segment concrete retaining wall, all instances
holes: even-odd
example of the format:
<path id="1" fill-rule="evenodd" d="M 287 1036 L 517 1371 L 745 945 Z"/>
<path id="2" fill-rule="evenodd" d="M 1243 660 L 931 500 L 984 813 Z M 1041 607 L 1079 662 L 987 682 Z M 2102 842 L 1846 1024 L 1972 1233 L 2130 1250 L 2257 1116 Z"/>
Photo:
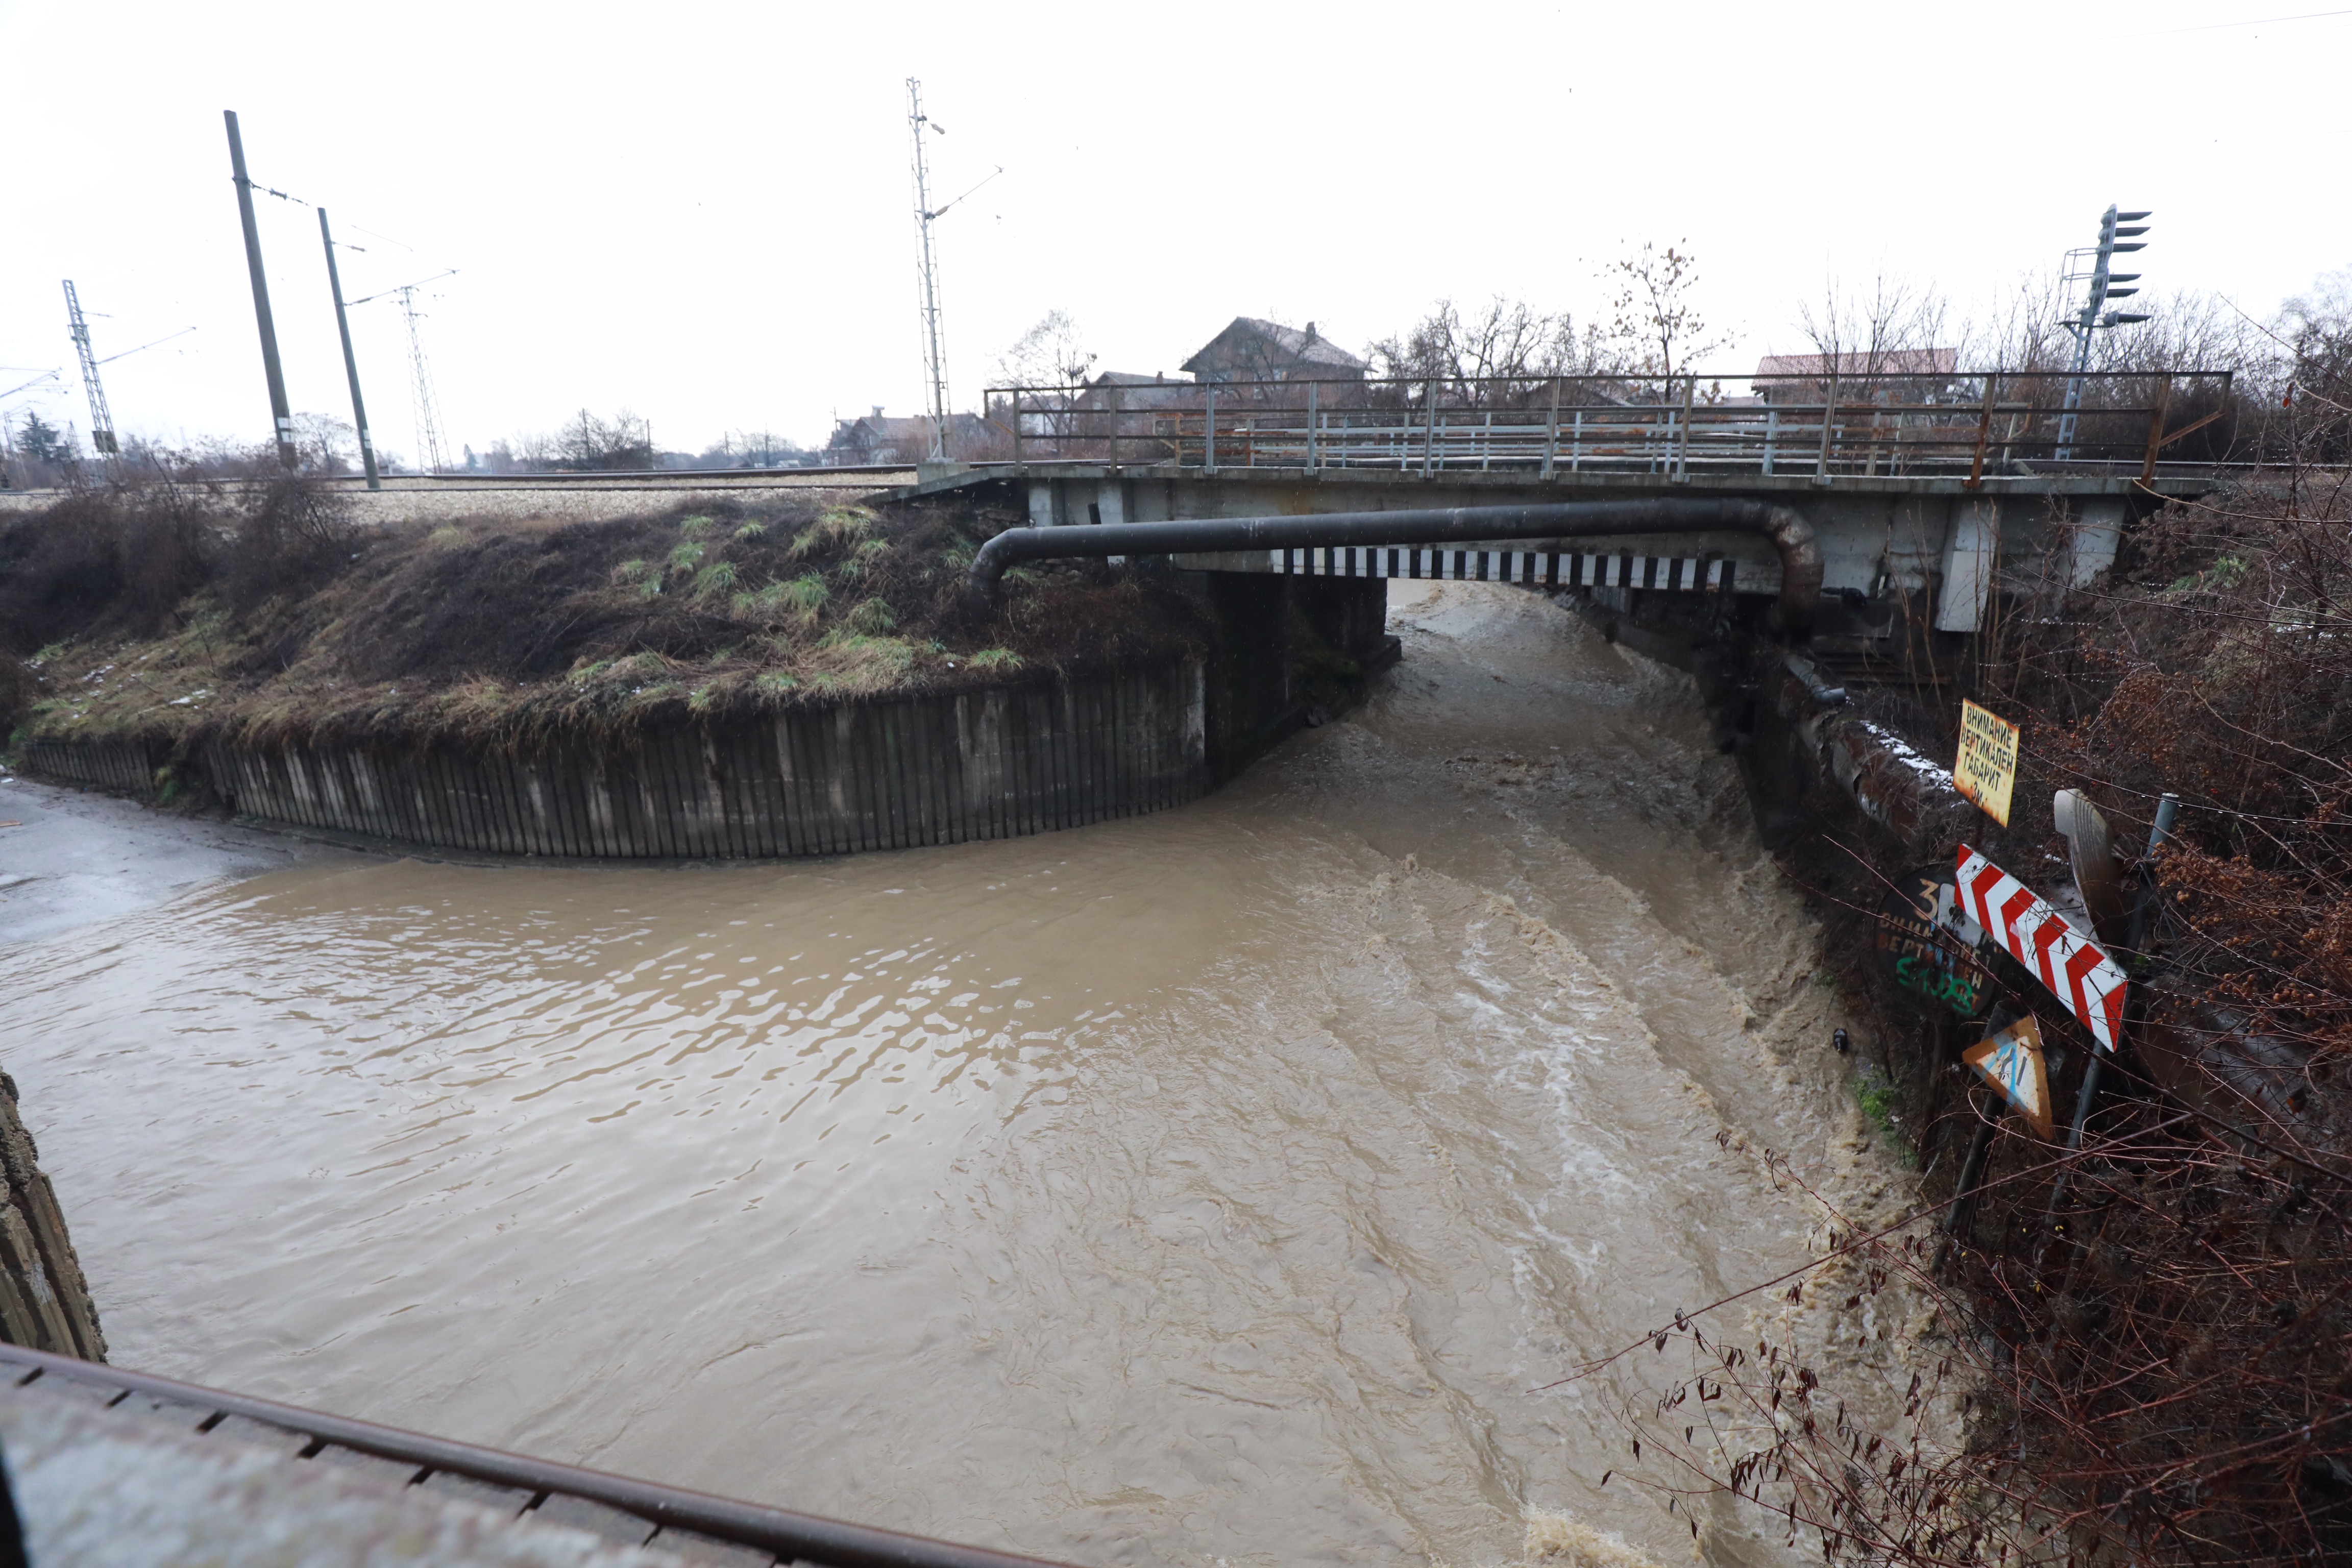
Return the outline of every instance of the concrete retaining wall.
<path id="1" fill-rule="evenodd" d="M 1034 683 L 940 697 L 849 703 L 748 722 L 679 726 L 614 743 L 516 754 L 446 744 L 383 748 L 351 745 L 266 750 L 214 745 L 195 763 L 238 815 L 270 822 L 479 852 L 581 858 L 734 858 L 821 855 L 1021 836 L 1160 809 L 1195 798 L 1209 788 L 1203 667 L 1191 660 L 1162 670 Z M 153 799 L 155 758 L 135 743 L 39 742 L 23 748 L 26 771 Z"/>
<path id="2" fill-rule="evenodd" d="M 159 788 L 155 774 L 169 749 L 150 742 L 114 740 L 70 742 L 36 740 L 24 742 L 18 758 L 25 772 L 47 778 L 149 800 L 155 799 Z"/>

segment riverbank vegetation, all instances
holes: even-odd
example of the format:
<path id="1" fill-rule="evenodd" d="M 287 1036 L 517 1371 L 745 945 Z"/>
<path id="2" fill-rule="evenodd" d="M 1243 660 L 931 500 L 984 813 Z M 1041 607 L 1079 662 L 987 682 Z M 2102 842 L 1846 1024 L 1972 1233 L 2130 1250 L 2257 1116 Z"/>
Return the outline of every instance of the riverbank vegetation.
<path id="1" fill-rule="evenodd" d="M 933 506 L 894 506 L 839 490 L 760 507 L 718 505 L 585 522 L 467 522 L 360 530 L 324 487 L 299 476 L 262 476 L 235 484 L 165 481 L 89 490 L 0 528 L 0 722 L 19 737 L 286 741 L 463 737 L 498 745 L 859 698 L 945 690 L 1181 655 L 1202 643 L 1190 602 L 1097 563 L 1013 572 L 996 613 L 975 619 L 961 607 L 962 574 L 982 541 L 1011 520 Z"/>
<path id="2" fill-rule="evenodd" d="M 1858 689 L 1861 711 L 1930 757 L 1956 754 L 1959 699 L 1969 697 L 2022 727 L 2010 822 L 1973 816 L 1968 840 L 2047 898 L 2072 893 L 2071 847 L 2052 809 L 2055 791 L 2074 790 L 2108 826 L 2131 917 L 2101 935 L 2134 973 L 2125 1049 L 2105 1062 L 2076 1147 L 2069 1134 L 2094 1043 L 2035 977 L 2006 956 L 1950 952 L 1988 994 L 1969 1020 L 1949 1016 L 1896 983 L 1876 939 L 1903 856 L 1825 809 L 1780 849 L 1784 867 L 1819 897 L 1827 965 L 1864 1020 L 1880 1138 L 1915 1140 L 1923 1190 L 1892 1226 L 1841 1211 L 1826 1188 L 1769 1151 L 1756 1153 L 1775 1181 L 1812 1191 L 1823 1218 L 1816 1264 L 1662 1323 L 1654 1337 L 1584 1371 L 1627 1428 L 1625 1483 L 1650 1488 L 1700 1536 L 1731 1497 L 1760 1505 L 1791 1546 L 1849 1563 L 2244 1564 L 2352 1561 L 2352 273 L 2327 279 L 2264 328 L 2209 307 L 2168 310 L 2160 331 L 2103 337 L 2101 351 L 2123 368 L 2221 367 L 2239 374 L 2190 455 L 2242 464 L 2223 487 L 2126 530 L 2115 565 L 2088 583 L 2005 568 L 1985 628 L 1959 662 L 1937 658 L 1925 596 L 1904 606 L 1917 686 Z M 2042 1137 L 1957 1062 L 1996 1020 L 2032 1014 L 2049 1049 L 2056 1126 Z M 1952 340 L 1933 298 L 1885 289 L 1808 321 L 1822 348 L 1876 358 Z M 2038 295 L 2002 325 L 2000 363 L 2042 363 L 2066 346 Z M 1982 1184 L 1960 1204 L 1956 1180 L 1982 1133 Z M 2159 802 L 2179 798 L 2169 838 L 2147 853 Z"/>
<path id="3" fill-rule="evenodd" d="M 2049 1049 L 2059 1113 L 2053 1137 L 2039 1136 L 1955 1064 L 1989 1026 L 1928 1016 L 1873 952 L 1879 903 L 1900 868 L 1861 833 L 1829 831 L 1789 847 L 1787 864 L 1822 897 L 1831 963 L 1864 1011 L 1903 1091 L 1881 1134 L 1917 1129 L 1925 1190 L 1904 1223 L 1878 1230 L 1824 1205 L 1821 1265 L 1661 1329 L 1657 1348 L 1687 1358 L 1619 1410 L 1649 1459 L 1628 1468 L 1686 1510 L 1725 1492 L 1761 1501 L 1800 1542 L 1836 1561 L 1950 1564 L 2002 1563 L 2287 1563 L 2352 1558 L 2352 474 L 2293 462 L 2191 503 L 2172 504 L 2127 534 L 2115 568 L 2086 586 L 2011 578 L 2000 614 L 1938 700 L 1885 701 L 1875 714 L 1930 754 L 1954 754 L 1958 696 L 1968 695 L 2023 727 L 2011 822 L 1975 821 L 1969 840 L 2047 896 L 2067 890 L 2069 848 L 2050 806 L 2057 789 L 2079 791 L 2111 825 L 2126 886 L 2146 901 L 2127 1048 L 2106 1065 L 2077 1150 L 2067 1131 L 2093 1043 L 2032 976 L 2006 958 L 1974 960 L 2003 1016 L 2036 1015 Z M 1907 1319 L 1917 1325 L 1885 1386 L 1849 1354 Z M 1971 1202 L 1948 1210 L 1965 1150 L 1990 1120 L 1983 1184 Z M 2153 857 L 2140 853 L 2166 793 L 2181 803 L 2171 836 Z M 2314 401 L 2347 389 L 2295 383 Z M 2342 436 L 2312 421 L 2315 449 Z"/>

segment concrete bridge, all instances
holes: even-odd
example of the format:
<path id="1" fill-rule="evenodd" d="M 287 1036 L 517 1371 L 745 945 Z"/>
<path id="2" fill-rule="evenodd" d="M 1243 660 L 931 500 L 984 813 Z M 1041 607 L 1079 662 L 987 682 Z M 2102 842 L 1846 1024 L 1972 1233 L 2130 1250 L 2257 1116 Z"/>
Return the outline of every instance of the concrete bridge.
<path id="1" fill-rule="evenodd" d="M 1746 500 L 1790 509 L 1809 525 L 1821 556 L 1822 606 L 1805 638 L 1827 667 L 1861 679 L 1936 668 L 1935 642 L 1977 632 L 1998 604 L 2049 600 L 2112 564 L 2126 521 L 2214 487 L 2215 463 L 2172 460 L 2227 405 L 2228 374 L 2065 375 L 2000 371 L 1963 375 L 1512 379 L 1463 382 L 1264 381 L 995 390 L 989 395 L 992 421 L 1011 438 L 1012 459 L 930 466 L 900 496 L 986 498 L 1020 507 L 1037 529 L 1654 499 Z M 1628 531 L 1607 536 L 1460 538 L 1323 548 L 1180 552 L 1177 566 L 1213 573 L 1298 576 L 1475 578 L 1571 588 L 1593 606 L 1638 621 L 1675 621 L 1667 595 L 1768 600 L 1783 591 L 1783 553 L 1755 529 Z M 1932 656 L 1895 658 L 1889 644 L 1907 628 Z"/>

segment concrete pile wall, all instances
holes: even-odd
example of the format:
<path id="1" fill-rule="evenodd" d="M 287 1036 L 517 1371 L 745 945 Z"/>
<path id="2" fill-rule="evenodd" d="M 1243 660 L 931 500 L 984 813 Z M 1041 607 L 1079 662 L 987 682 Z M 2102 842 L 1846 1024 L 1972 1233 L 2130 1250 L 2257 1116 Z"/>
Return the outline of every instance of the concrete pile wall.
<path id="1" fill-rule="evenodd" d="M 184 760 L 236 814 L 268 822 L 483 853 L 606 858 L 731 858 L 811 856 L 1015 837 L 1166 808 L 1196 797 L 1210 788 L 1203 667 L 1191 660 L 1160 670 L 1027 683 L 986 690 L 792 710 L 760 721 L 678 725 L 606 742 L 578 742 L 518 752 L 457 743 L 247 747 L 216 743 Z M 51 778 L 155 798 L 158 755 L 134 742 L 29 742 L 22 752 L 25 769 Z"/>
<path id="2" fill-rule="evenodd" d="M 158 792 L 156 774 L 168 754 L 168 747 L 152 742 L 112 739 L 69 742 L 30 740 L 21 743 L 18 761 L 27 773 L 151 801 Z"/>
<path id="3" fill-rule="evenodd" d="M 91 1361 L 104 1361 L 106 1348 L 98 1316 L 47 1175 L 37 1168 L 37 1149 L 17 1113 L 15 1081 L 0 1072 L 0 1171 L 5 1172 L 6 1201 L 0 1207 L 0 1336 L 13 1343 Z"/>

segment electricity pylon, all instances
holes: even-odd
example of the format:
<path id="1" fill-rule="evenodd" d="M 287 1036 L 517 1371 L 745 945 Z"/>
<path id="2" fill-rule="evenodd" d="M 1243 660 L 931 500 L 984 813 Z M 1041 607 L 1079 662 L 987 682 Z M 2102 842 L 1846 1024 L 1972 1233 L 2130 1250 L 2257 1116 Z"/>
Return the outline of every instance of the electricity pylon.
<path id="1" fill-rule="evenodd" d="M 943 350 L 932 225 L 939 213 L 931 208 L 928 192 L 928 172 L 924 136 L 927 127 L 936 131 L 922 110 L 918 78 L 907 79 L 919 237 L 919 275 L 924 354 L 932 429 L 929 460 L 936 463 L 949 460 L 950 447 L 948 421 L 950 402 Z"/>
<path id="2" fill-rule="evenodd" d="M 91 445 L 96 451 L 110 458 L 120 458 L 120 445 L 100 378 L 89 333 L 73 281 L 63 280 L 64 292 L 68 310 L 69 331 L 76 350 L 92 417 Z"/>
<path id="3" fill-rule="evenodd" d="M 454 267 L 424 279 L 382 290 L 348 303 L 352 309 L 386 297 L 397 296 L 401 301 L 409 340 L 413 405 L 419 458 L 427 472 L 440 473 L 447 467 L 442 439 L 437 403 L 417 327 L 418 314 L 414 301 L 416 289 L 457 272 Z"/>

